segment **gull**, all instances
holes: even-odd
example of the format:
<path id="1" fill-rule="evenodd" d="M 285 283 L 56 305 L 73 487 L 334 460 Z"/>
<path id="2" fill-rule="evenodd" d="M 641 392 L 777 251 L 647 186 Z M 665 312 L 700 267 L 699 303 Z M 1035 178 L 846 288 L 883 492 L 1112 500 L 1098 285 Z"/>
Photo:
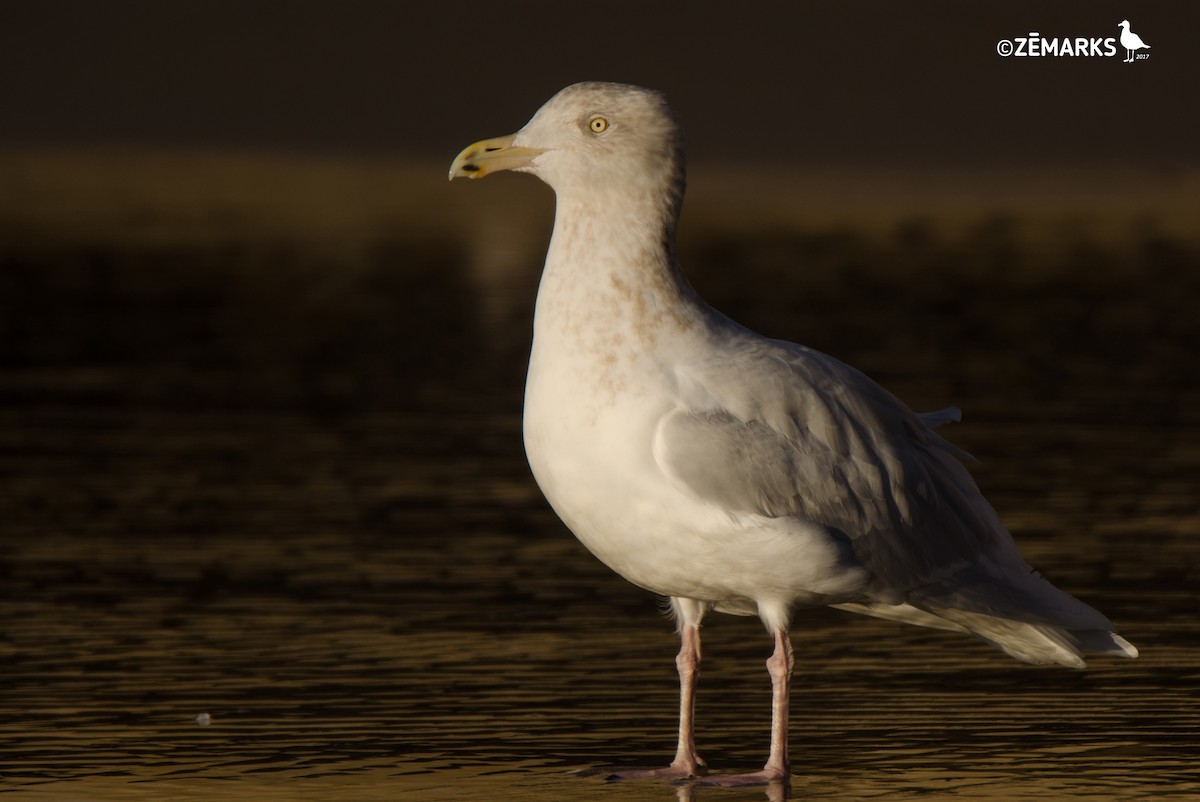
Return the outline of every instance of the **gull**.
<path id="1" fill-rule="evenodd" d="M 1082 667 L 1084 649 L 1132 657 L 1138 653 L 1099 612 L 1051 585 L 1031 568 L 961 462 L 968 457 L 933 430 L 959 416 L 955 408 L 920 415 L 855 368 L 807 347 L 760 336 L 709 307 L 685 280 L 673 243 L 685 185 L 680 127 L 660 92 L 627 85 L 587 81 L 556 93 L 516 134 L 472 143 L 451 163 L 450 178 L 480 178 L 504 170 L 531 173 L 550 185 L 557 196 L 554 227 L 537 296 L 523 417 L 524 444 L 534 477 L 556 514 L 593 554 L 628 581 L 669 599 L 681 642 L 676 661 L 681 688 L 677 752 L 669 767 L 619 772 L 618 777 L 700 778 L 707 770 L 695 747 L 693 712 L 701 655 L 699 626 L 708 611 L 758 616 L 775 641 L 767 665 L 773 689 L 770 752 L 762 771 L 704 778 L 722 785 L 787 782 L 789 694 L 795 655 L 788 631 L 798 610 L 822 605 L 933 628 L 969 632 L 1021 661 Z"/>
<path id="2" fill-rule="evenodd" d="M 1135 60 L 1135 51 L 1145 48 L 1149 50 L 1150 46 L 1144 43 L 1140 36 L 1130 30 L 1130 24 L 1128 20 L 1124 20 L 1117 26 L 1123 29 L 1120 38 L 1121 45 L 1127 49 L 1127 58 L 1123 61 L 1127 63 Z"/>

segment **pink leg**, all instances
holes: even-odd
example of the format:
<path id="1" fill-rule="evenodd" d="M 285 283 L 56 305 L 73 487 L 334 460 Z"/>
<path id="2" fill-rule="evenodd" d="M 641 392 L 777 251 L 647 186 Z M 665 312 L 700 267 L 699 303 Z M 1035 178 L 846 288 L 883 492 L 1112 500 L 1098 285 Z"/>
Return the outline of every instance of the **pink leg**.
<path id="1" fill-rule="evenodd" d="M 685 778 L 702 775 L 705 770 L 705 763 L 696 752 L 694 736 L 694 714 L 696 685 L 701 659 L 699 628 L 698 624 L 684 624 L 680 627 L 681 647 L 676 659 L 680 680 L 680 707 L 678 744 L 675 758 L 669 767 L 650 769 L 629 769 L 617 771 L 610 775 L 610 779 Z"/>
<path id="2" fill-rule="evenodd" d="M 775 651 L 766 663 L 772 680 L 773 690 L 771 743 L 769 757 L 762 771 L 747 774 L 706 777 L 704 783 L 725 786 L 732 786 L 771 783 L 787 783 L 790 778 L 790 766 L 788 754 L 788 738 L 790 683 L 794 662 L 794 653 L 787 631 L 775 630 Z"/>
<path id="3" fill-rule="evenodd" d="M 786 779 L 789 775 L 790 764 L 788 752 L 790 693 L 790 686 L 794 663 L 794 651 L 788 633 L 778 630 L 775 634 L 775 651 L 767 663 L 773 686 L 772 719 L 772 739 L 768 761 L 764 769 L 766 773 L 775 775 L 775 779 Z"/>
<path id="4" fill-rule="evenodd" d="M 681 631 L 681 647 L 676 659 L 677 667 L 680 679 L 680 703 L 678 744 L 675 758 L 671 765 L 688 771 L 691 776 L 703 773 L 705 763 L 697 754 L 694 736 L 694 718 L 696 686 L 701 660 L 700 640 L 698 626 L 685 626 Z"/>

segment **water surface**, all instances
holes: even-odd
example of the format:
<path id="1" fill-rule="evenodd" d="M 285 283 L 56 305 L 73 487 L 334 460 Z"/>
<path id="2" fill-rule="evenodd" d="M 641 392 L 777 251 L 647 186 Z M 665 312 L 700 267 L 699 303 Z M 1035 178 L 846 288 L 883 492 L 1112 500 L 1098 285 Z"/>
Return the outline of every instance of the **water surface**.
<path id="1" fill-rule="evenodd" d="M 646 782 L 612 784 L 579 770 L 667 761 L 674 749 L 676 640 L 655 599 L 608 572 L 581 548 L 547 508 L 524 466 L 518 423 L 534 270 L 479 288 L 464 254 L 387 244 L 323 262 L 285 249 L 205 248 L 30 252 L 6 261 L 0 407 L 0 580 L 4 609 L 0 656 L 0 790 L 18 799 L 758 800 L 766 793 Z M 1085 251 L 1034 276 L 1007 271 L 1018 255 L 994 232 L 954 254 L 912 229 L 884 252 L 844 235 L 814 234 L 690 246 L 686 254 L 699 288 L 732 315 L 774 335 L 807 342 L 862 367 L 920 410 L 958 403 L 968 417 L 949 436 L 981 459 L 974 472 L 1034 564 L 1060 586 L 1103 610 L 1143 652 L 1139 661 L 1094 658 L 1087 672 L 1025 666 L 968 638 L 823 610 L 797 615 L 792 735 L 797 799 L 1200 799 L 1200 657 L 1196 651 L 1198 499 L 1196 261 L 1192 253 L 1147 239 L 1122 263 Z M 715 771 L 751 770 L 764 761 L 769 721 L 768 638 L 756 620 L 710 617 L 698 711 L 699 748 Z"/>

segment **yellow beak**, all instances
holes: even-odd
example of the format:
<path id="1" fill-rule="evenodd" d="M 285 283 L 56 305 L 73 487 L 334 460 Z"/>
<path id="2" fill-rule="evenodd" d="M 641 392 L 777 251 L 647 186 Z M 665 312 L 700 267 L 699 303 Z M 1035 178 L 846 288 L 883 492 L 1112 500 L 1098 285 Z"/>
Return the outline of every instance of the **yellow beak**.
<path id="1" fill-rule="evenodd" d="M 517 146 L 512 145 L 515 134 L 481 141 L 470 145 L 458 154 L 452 163 L 449 173 L 449 180 L 464 177 L 475 179 L 483 178 L 493 172 L 516 169 L 529 166 L 533 159 L 544 151 L 543 149 Z"/>

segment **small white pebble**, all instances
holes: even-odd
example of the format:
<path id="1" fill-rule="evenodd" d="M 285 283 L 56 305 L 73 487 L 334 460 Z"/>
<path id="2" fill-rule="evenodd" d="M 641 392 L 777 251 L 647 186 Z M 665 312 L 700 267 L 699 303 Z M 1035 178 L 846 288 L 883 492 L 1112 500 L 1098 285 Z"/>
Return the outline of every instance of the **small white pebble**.
<path id="1" fill-rule="evenodd" d="M 211 724 L 212 719 L 209 713 L 205 712 L 200 714 L 196 716 L 195 720 L 198 725 L 203 726 L 207 726 Z"/>

